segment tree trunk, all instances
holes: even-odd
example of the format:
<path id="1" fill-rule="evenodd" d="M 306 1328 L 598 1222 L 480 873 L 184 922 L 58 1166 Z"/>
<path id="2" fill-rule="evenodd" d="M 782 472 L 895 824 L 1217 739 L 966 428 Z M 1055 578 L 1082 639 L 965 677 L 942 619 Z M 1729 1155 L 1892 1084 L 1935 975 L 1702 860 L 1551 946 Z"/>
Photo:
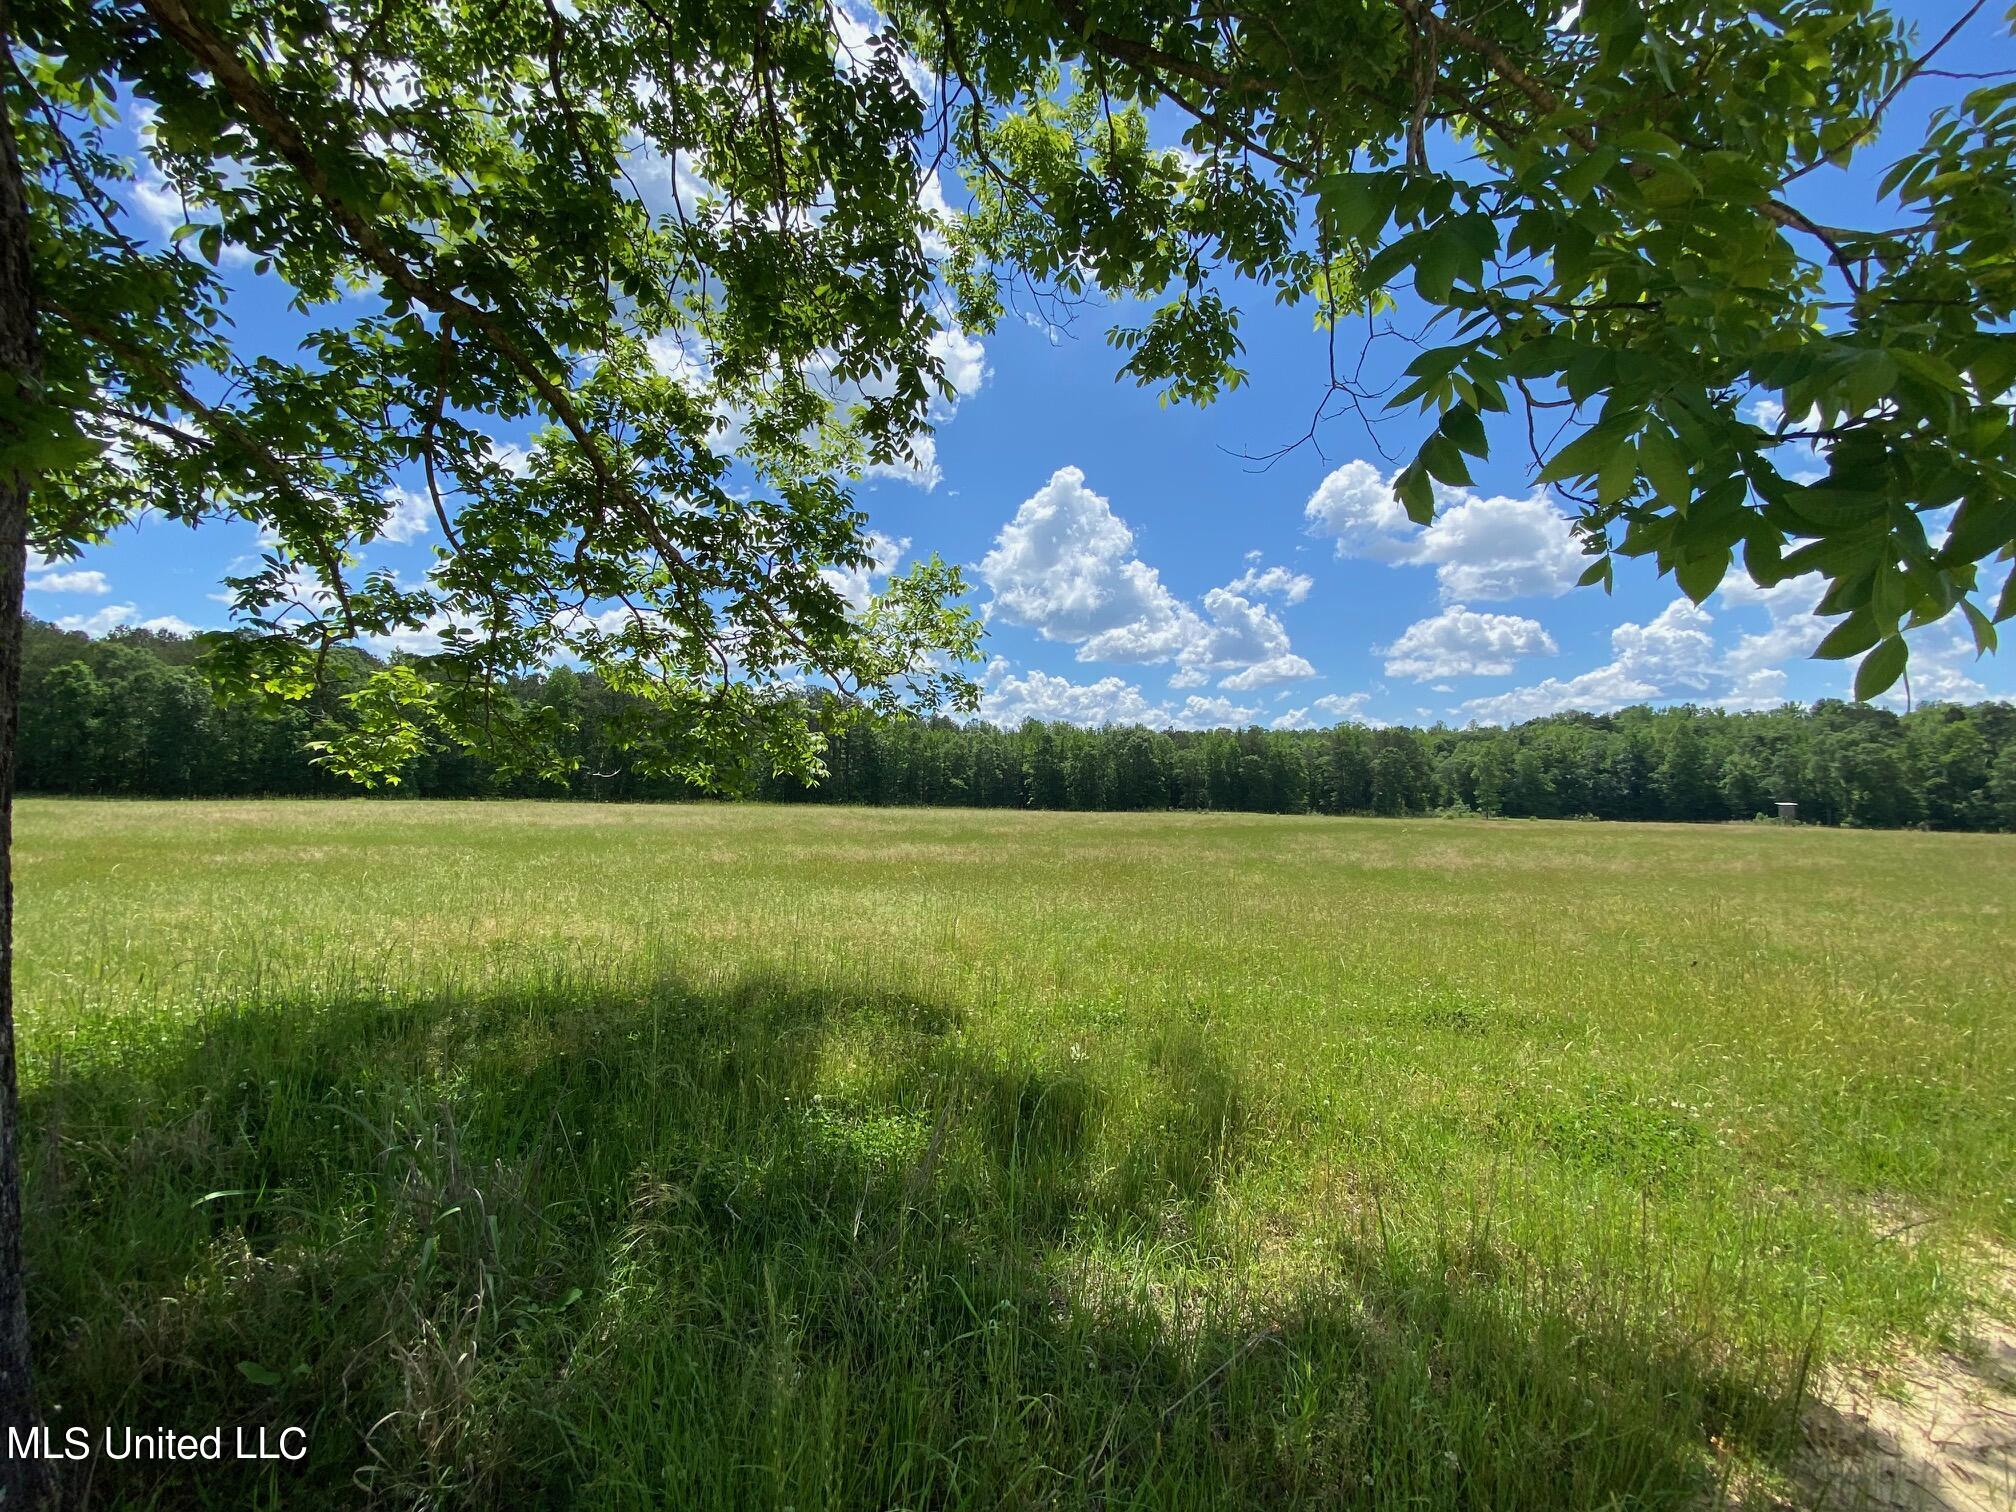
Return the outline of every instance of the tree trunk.
<path id="1" fill-rule="evenodd" d="M 21 1238 L 22 1226 L 18 1110 L 13 1013 L 12 799 L 18 725 L 29 476 L 19 467 L 0 471 L 0 1508 L 13 1509 L 37 1505 L 48 1490 L 45 1464 L 37 1457 L 14 1459 L 5 1438 L 9 1430 L 27 1430 L 36 1420 L 31 1378 Z M 0 383 L 12 387 L 15 406 L 32 401 L 41 375 L 41 355 L 32 290 L 29 223 L 20 164 L 4 95 L 0 95 Z M 11 36 L 5 2 L 0 0 L 0 54 L 12 73 Z M 0 446 L 16 439 L 0 421 Z"/>

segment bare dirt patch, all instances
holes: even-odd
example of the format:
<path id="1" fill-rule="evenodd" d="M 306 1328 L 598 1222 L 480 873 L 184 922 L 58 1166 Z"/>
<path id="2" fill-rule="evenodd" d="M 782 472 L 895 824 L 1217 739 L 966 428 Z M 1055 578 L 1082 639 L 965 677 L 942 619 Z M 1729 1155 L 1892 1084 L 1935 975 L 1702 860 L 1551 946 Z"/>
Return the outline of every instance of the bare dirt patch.
<path id="1" fill-rule="evenodd" d="M 1810 1497 L 1800 1504 L 1825 1509 L 1866 1509 L 1870 1512 L 2009 1512 L 2016 1507 L 2016 1326 L 1982 1313 L 1973 1319 L 1969 1336 L 1959 1350 L 1909 1358 L 1883 1373 L 1849 1372 L 1824 1384 L 1803 1416 L 1807 1458 L 1799 1478 Z M 2002 1290 L 2016 1299 L 2016 1255 L 1997 1256 Z"/>

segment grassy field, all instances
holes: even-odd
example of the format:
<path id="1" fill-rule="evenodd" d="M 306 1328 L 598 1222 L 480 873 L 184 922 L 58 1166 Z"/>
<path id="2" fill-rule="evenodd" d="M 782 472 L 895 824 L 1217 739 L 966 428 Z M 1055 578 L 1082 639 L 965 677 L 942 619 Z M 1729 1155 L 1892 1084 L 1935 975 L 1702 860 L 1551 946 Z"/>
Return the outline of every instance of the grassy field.
<path id="1" fill-rule="evenodd" d="M 41 1389 L 55 1423 L 306 1425 L 304 1465 L 97 1466 L 91 1497 L 167 1503 L 855 1507 L 1137 1506 L 1696 1507 L 1789 1494 L 1798 1395 L 1822 1368 L 1938 1340 L 1987 1297 L 1985 1245 L 2016 1238 L 2016 846 L 2009 837 L 1536 823 L 535 805 L 22 802 L 18 924 L 30 1247 Z"/>

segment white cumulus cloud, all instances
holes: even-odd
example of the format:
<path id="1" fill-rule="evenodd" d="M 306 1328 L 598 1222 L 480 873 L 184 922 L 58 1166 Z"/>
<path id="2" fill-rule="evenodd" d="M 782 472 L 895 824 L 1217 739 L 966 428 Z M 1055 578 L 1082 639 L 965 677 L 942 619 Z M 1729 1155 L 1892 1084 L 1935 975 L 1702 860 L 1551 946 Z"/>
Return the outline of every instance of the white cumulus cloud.
<path id="1" fill-rule="evenodd" d="M 1363 691 L 1346 695 L 1327 695 L 1317 698 L 1312 706 L 1313 710 L 1333 723 L 1354 722 L 1377 728 L 1384 728 L 1387 722 L 1365 714 L 1364 707 L 1371 696 Z"/>
<path id="2" fill-rule="evenodd" d="M 1827 584 L 1813 573 L 1761 588 L 1740 572 L 1733 572 L 1716 591 L 1714 602 L 1737 608 L 1762 608 L 1769 619 L 1763 630 L 1745 632 L 1723 652 L 1718 669 L 1732 679 L 1730 687 L 1716 695 L 1714 702 L 1731 709 L 1774 707 L 1788 697 L 1786 667 L 1807 660 L 1835 622 L 1814 612 Z M 1909 691 L 1901 680 L 1875 702 L 1901 711 L 1910 703 L 1977 700 L 1992 693 L 1970 670 L 1979 655 L 1971 635 L 1957 616 L 1910 634 Z M 1840 662 L 1839 696 L 1850 697 L 1857 662 Z M 1997 581 L 1984 580 L 1979 597 L 1993 603 L 2000 586 Z"/>
<path id="3" fill-rule="evenodd" d="M 30 591 L 95 596 L 105 596 L 110 591 L 108 582 L 103 572 L 96 570 L 72 570 L 68 571 L 43 571 L 27 579 L 25 586 Z"/>
<path id="4" fill-rule="evenodd" d="M 1005 658 L 991 661 L 982 679 L 981 718 L 1008 728 L 1030 718 L 1092 726 L 1132 724 L 1158 728 L 1195 729 L 1244 726 L 1253 720 L 1258 710 L 1222 697 L 1189 696 L 1180 704 L 1151 702 L 1138 686 L 1118 676 L 1108 676 L 1084 685 L 1034 669 L 1017 675 Z"/>
<path id="5" fill-rule="evenodd" d="M 1282 682 L 1298 680 L 1316 675 L 1314 667 L 1300 655 L 1284 654 L 1255 663 L 1221 679 L 1218 685 L 1221 689 L 1240 692 L 1249 691 Z"/>
<path id="6" fill-rule="evenodd" d="M 927 342 L 927 350 L 942 363 L 945 378 L 955 392 L 954 404 L 979 392 L 992 372 L 985 362 L 985 344 L 956 326 L 938 330 Z M 936 402 L 942 406 L 946 401 L 941 398 Z"/>
<path id="7" fill-rule="evenodd" d="M 945 378 L 954 391 L 951 398 L 933 393 L 929 413 L 934 424 L 943 425 L 955 418 L 961 403 L 979 392 L 993 372 L 986 362 L 984 343 L 955 326 L 938 330 L 927 342 L 928 351 L 941 362 Z M 909 437 L 912 460 L 869 464 L 863 471 L 864 477 L 904 482 L 931 492 L 944 480 L 934 434 L 919 431 Z M 863 392 L 874 392 L 889 387 L 886 383 L 863 385 Z"/>
<path id="8" fill-rule="evenodd" d="M 1291 652 L 1287 629 L 1268 607 L 1244 596 L 1229 586 L 1210 589 L 1203 598 L 1208 623 L 1197 637 L 1179 653 L 1179 660 L 1187 667 L 1209 672 L 1227 672 L 1218 685 L 1223 688 L 1243 690 L 1315 674 L 1308 661 Z"/>
<path id="9" fill-rule="evenodd" d="M 1500 694 L 1466 701 L 1459 707 L 1467 717 L 1484 723 L 1511 724 L 1568 709 L 1602 713 L 1655 699 L 1685 696 L 1733 707 L 1775 706 L 1784 679 L 1771 668 L 1733 660 L 1712 634 L 1713 616 L 1685 599 L 1675 599 L 1647 623 L 1627 622 L 1612 628 L 1610 662 L 1568 679 L 1555 678 Z"/>
<path id="10" fill-rule="evenodd" d="M 1990 695 L 1986 686 L 1966 669 L 1977 660 L 1978 652 L 1970 633 L 1961 624 L 1949 619 L 1910 638 L 1910 655 L 1907 668 L 1908 692 L 1902 680 L 1874 701 L 1901 712 L 1908 706 L 1944 701 L 1961 702 L 1978 700 Z"/>
<path id="11" fill-rule="evenodd" d="M 1103 497 L 1088 488 L 1080 468 L 1059 468 L 1042 488 L 1021 504 L 979 564 L 978 572 L 994 593 L 991 614 L 1035 630 L 1044 639 L 1078 645 L 1078 660 L 1151 662 L 1171 659 L 1200 633 L 1201 620 L 1162 583 L 1158 572 L 1134 555 L 1134 534 Z"/>
<path id="12" fill-rule="evenodd" d="M 993 371 L 986 363 L 984 343 L 954 325 L 938 329 L 927 341 L 927 349 L 940 363 L 952 395 L 932 392 L 927 415 L 933 426 L 943 426 L 955 418 L 962 403 L 982 389 Z M 659 332 L 646 342 L 647 355 L 656 371 L 694 389 L 705 389 L 715 381 L 714 357 L 692 332 Z M 871 463 L 861 468 L 863 478 L 907 483 L 930 493 L 944 480 L 933 431 L 921 428 L 907 436 L 908 458 Z M 832 376 L 830 355 L 822 355 L 808 364 L 807 374 L 842 411 L 868 398 L 886 398 L 894 392 L 897 381 L 892 373 L 858 381 L 840 381 Z M 715 447 L 728 451 L 742 446 L 750 416 L 746 405 L 717 395 L 714 402 L 716 425 Z"/>
<path id="13" fill-rule="evenodd" d="M 877 462 L 867 465 L 862 471 L 863 477 L 901 482 L 932 492 L 943 480 L 943 470 L 938 461 L 935 437 L 927 433 L 909 437 L 911 457 L 908 461 Z"/>
<path id="14" fill-rule="evenodd" d="M 1480 723 L 1508 725 L 1569 709 L 1591 712 L 1606 712 L 1659 697 L 1661 689 L 1615 662 L 1565 680 L 1550 677 L 1541 683 L 1486 698 L 1469 700 L 1462 705 L 1463 713 Z"/>
<path id="15" fill-rule="evenodd" d="M 828 567 L 821 570 L 821 575 L 848 603 L 856 613 L 865 612 L 874 594 L 887 579 L 898 567 L 911 544 L 910 537 L 893 538 L 879 531 L 870 531 L 869 546 L 873 561 L 866 566 L 849 568 Z"/>
<path id="16" fill-rule="evenodd" d="M 1434 568 L 1442 600 L 1449 604 L 1561 595 L 1574 585 L 1587 563 L 1573 532 L 1571 521 L 1542 491 L 1523 498 L 1480 495 L 1468 489 L 1436 487 L 1437 515 L 1426 528 L 1412 523 L 1392 491 L 1391 481 L 1368 462 L 1354 459 L 1325 477 L 1304 507 L 1311 534 L 1335 539 L 1337 555 Z"/>
<path id="17" fill-rule="evenodd" d="M 1698 690 L 1706 687 L 1718 668 L 1719 655 L 1713 635 L 1708 631 L 1712 616 L 1686 599 L 1676 599 L 1645 625 L 1627 622 L 1614 627 L 1611 637 L 1613 654 L 1621 664 L 1660 683 Z"/>
<path id="18" fill-rule="evenodd" d="M 1422 681 L 1458 676 L 1509 676 L 1518 660 L 1531 656 L 1555 654 L 1559 647 L 1538 621 L 1520 616 L 1476 612 L 1459 603 L 1407 627 L 1384 651 L 1386 674 Z"/>
<path id="19" fill-rule="evenodd" d="M 1346 695 L 1324 695 L 1305 707 L 1290 707 L 1272 721 L 1272 728 L 1284 730 L 1303 730 L 1325 728 L 1346 723 L 1358 724 L 1373 728 L 1384 728 L 1387 722 L 1366 714 L 1363 707 L 1371 696 L 1363 691 Z"/>
<path id="20" fill-rule="evenodd" d="M 1287 629 L 1253 584 L 1241 580 L 1207 591 L 1200 610 L 1170 591 L 1157 570 L 1136 555 L 1134 534 L 1105 497 L 1089 488 L 1079 467 L 1059 468 L 1000 531 L 977 571 L 993 593 L 988 615 L 1035 630 L 1043 639 L 1074 645 L 1078 661 L 1132 664 L 1176 663 L 1172 687 L 1199 687 L 1216 677 L 1221 688 L 1238 692 L 1314 674 L 1309 662 L 1293 652 Z M 1269 588 L 1287 598 L 1295 584 L 1277 579 Z"/>
<path id="21" fill-rule="evenodd" d="M 84 633 L 95 638 L 103 637 L 118 629 L 126 628 L 185 635 L 195 633 L 195 626 L 173 615 L 139 617 L 137 606 L 131 602 L 106 606 L 90 616 L 75 615 L 60 617 L 56 623 L 61 630 Z"/>
<path id="22" fill-rule="evenodd" d="M 1259 567 L 1255 565 L 1225 586 L 1231 591 L 1259 598 L 1276 597 L 1289 606 L 1300 604 L 1308 597 L 1313 587 L 1313 578 L 1306 574 L 1295 572 L 1284 566 Z M 1257 560 L 1258 553 L 1248 553 L 1249 560 Z"/>
<path id="23" fill-rule="evenodd" d="M 390 508 L 386 518 L 377 531 L 378 538 L 398 544 L 408 543 L 428 533 L 433 521 L 432 504 L 428 498 L 412 490 L 395 486 L 388 489 L 384 496 Z"/>
<path id="24" fill-rule="evenodd" d="M 1165 714 L 1163 721 L 1171 728 L 1189 730 L 1242 727 L 1251 723 L 1258 712 L 1254 707 L 1239 704 L 1222 697 L 1207 697 L 1192 695 L 1178 708 Z"/>

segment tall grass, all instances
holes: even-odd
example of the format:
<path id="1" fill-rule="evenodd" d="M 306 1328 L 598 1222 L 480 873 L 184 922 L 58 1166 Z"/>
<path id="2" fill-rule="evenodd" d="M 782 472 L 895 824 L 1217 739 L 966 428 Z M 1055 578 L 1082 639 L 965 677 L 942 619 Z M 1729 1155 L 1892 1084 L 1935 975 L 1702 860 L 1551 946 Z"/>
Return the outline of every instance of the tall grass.
<path id="1" fill-rule="evenodd" d="M 107 804 L 21 803 L 20 952 L 31 1266 L 41 1390 L 56 1424 L 308 1426 L 303 1464 L 76 1466 L 69 1494 L 90 1503 L 895 1507 L 1295 1505 L 1482 1507 L 1696 1506 L 1789 1493 L 1798 1394 L 1817 1369 L 1937 1337 L 1985 1299 L 1983 1244 L 2016 1238 L 2016 844 L 2002 837 L 1532 824 L 512 804 Z"/>

